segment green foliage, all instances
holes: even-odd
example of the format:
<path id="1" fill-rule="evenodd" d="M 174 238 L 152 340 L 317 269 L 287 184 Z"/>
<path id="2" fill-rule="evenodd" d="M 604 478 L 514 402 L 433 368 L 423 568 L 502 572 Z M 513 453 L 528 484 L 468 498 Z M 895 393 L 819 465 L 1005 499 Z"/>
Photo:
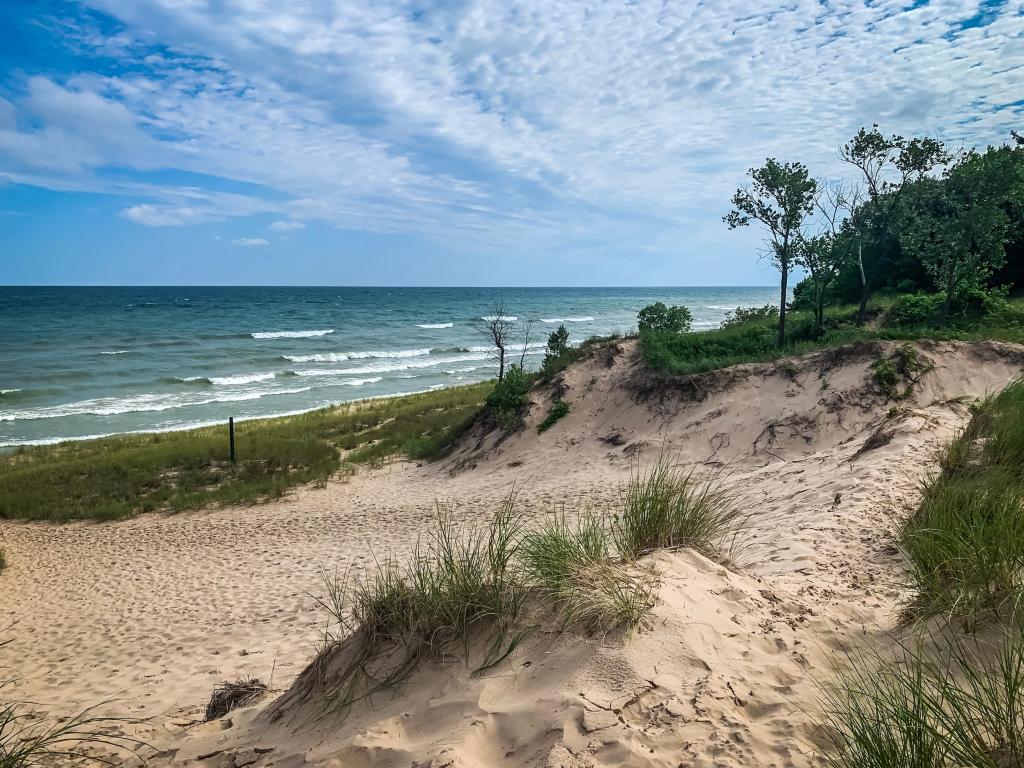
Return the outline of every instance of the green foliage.
<path id="1" fill-rule="evenodd" d="M 552 406 L 544 420 L 538 425 L 537 430 L 538 434 L 545 432 L 549 429 L 559 420 L 569 413 L 570 407 L 568 403 L 563 400 L 556 400 Z"/>
<path id="2" fill-rule="evenodd" d="M 0 572 L 6 567 L 6 554 L 4 550 L 0 548 Z"/>
<path id="3" fill-rule="evenodd" d="M 946 650 L 929 650 L 922 644 L 900 644 L 894 660 L 866 652 L 853 655 L 851 668 L 840 676 L 838 683 L 827 687 L 824 705 L 825 725 L 836 750 L 825 758 L 833 768 L 1005 768 L 1024 764 L 1024 643 L 1018 628 L 1004 631 L 990 647 L 954 637 Z"/>
<path id="4" fill-rule="evenodd" d="M 716 476 L 699 478 L 691 471 L 685 471 L 674 465 L 669 458 L 661 455 L 647 471 L 634 470 L 625 492 L 621 512 L 614 524 L 613 536 L 617 549 L 624 557 L 635 558 L 652 549 L 679 546 L 690 547 L 709 554 L 721 548 L 729 535 L 735 532 L 742 518 Z"/>
<path id="5" fill-rule="evenodd" d="M 873 380 L 881 392 L 889 399 L 899 401 L 911 396 L 914 388 L 923 373 L 931 370 L 932 366 L 920 359 L 916 348 L 908 344 L 903 344 L 896 348 L 890 357 L 882 357 L 872 364 Z"/>
<path id="6" fill-rule="evenodd" d="M 532 382 L 532 377 L 519 366 L 513 364 L 508 368 L 503 379 L 495 384 L 493 389 L 486 399 L 486 406 L 489 413 L 505 431 L 515 431 L 522 426 L 525 413 L 529 404 L 528 395 Z"/>
<path id="7" fill-rule="evenodd" d="M 552 518 L 540 529 L 527 535 L 522 543 L 523 561 L 529 582 L 554 604 L 563 625 L 581 625 L 588 630 L 604 630 L 620 627 L 629 630 L 641 624 L 651 607 L 653 584 L 649 575 L 612 561 L 609 530 L 601 518 L 590 516 L 580 518 L 571 526 L 562 514 Z"/>
<path id="8" fill-rule="evenodd" d="M 777 306 L 768 304 L 762 307 L 737 307 L 735 310 L 727 312 L 724 320 L 722 324 L 722 328 L 732 327 L 752 323 L 777 322 L 779 311 Z"/>
<path id="9" fill-rule="evenodd" d="M 569 348 L 569 332 L 561 323 L 558 328 L 553 332 L 549 336 L 546 347 L 546 352 L 548 356 L 558 357 L 564 354 Z"/>
<path id="10" fill-rule="evenodd" d="M 925 485 L 920 506 L 901 531 L 900 542 L 909 564 L 910 576 L 915 596 L 907 612 L 913 616 L 950 615 L 971 626 L 987 615 L 994 615 L 1007 606 L 1015 607 L 1024 595 L 1024 480 L 1019 469 L 1024 465 L 1024 381 L 1019 380 L 979 406 L 967 428 L 950 444 L 942 461 L 943 472 Z"/>
<path id="11" fill-rule="evenodd" d="M 918 327 L 932 325 L 938 317 L 943 298 L 938 296 L 923 294 L 907 294 L 899 296 L 888 314 L 888 322 L 896 326 L 911 327 Z"/>
<path id="12" fill-rule="evenodd" d="M 652 331 L 666 333 L 684 333 L 689 331 L 692 323 L 692 314 L 686 306 L 677 306 L 667 307 L 662 301 L 645 306 L 638 314 L 638 328 L 641 333 Z"/>
<path id="13" fill-rule="evenodd" d="M 229 463 L 226 426 L 178 432 L 125 436 L 26 448 L 0 456 L 0 518 L 65 520 L 74 519 L 116 519 L 147 511 L 193 509 L 216 503 L 247 503 L 278 497 L 299 484 L 325 480 L 348 463 L 379 461 L 393 454 L 428 460 L 441 454 L 469 425 L 480 410 L 492 384 L 478 385 L 336 407 L 288 417 L 236 423 L 237 465 Z"/>

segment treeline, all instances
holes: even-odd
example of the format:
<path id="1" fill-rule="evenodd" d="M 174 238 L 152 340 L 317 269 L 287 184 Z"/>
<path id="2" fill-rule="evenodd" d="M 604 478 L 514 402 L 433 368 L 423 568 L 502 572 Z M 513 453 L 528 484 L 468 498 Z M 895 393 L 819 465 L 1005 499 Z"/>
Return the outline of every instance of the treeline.
<path id="1" fill-rule="evenodd" d="M 769 257 L 781 273 L 778 345 L 784 346 L 789 274 L 795 267 L 803 268 L 808 275 L 794 288 L 792 307 L 813 310 L 817 334 L 824 333 L 826 306 L 837 304 L 858 304 L 857 322 L 864 323 L 872 296 L 880 292 L 905 296 L 894 309 L 907 315 L 907 321 L 943 325 L 954 319 L 997 311 L 1010 293 L 1024 291 L 1024 137 L 1014 132 L 1009 143 L 980 150 L 957 151 L 937 139 L 885 135 L 876 127 L 861 130 L 839 150 L 841 158 L 854 171 L 855 181 L 835 184 L 813 178 L 805 165 L 768 158 L 763 166 L 750 170 L 751 184 L 737 190 L 725 220 L 731 229 L 757 223 L 766 231 Z"/>

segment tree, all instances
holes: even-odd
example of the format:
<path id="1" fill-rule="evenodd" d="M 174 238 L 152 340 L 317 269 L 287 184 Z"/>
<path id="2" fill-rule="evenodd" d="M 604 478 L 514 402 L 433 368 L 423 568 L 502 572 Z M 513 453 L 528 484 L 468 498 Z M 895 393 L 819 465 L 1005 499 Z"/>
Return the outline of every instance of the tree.
<path id="1" fill-rule="evenodd" d="M 774 158 L 768 158 L 763 166 L 749 171 L 752 181 L 751 187 L 740 187 L 731 200 L 733 208 L 724 218 L 730 229 L 746 226 L 753 220 L 763 225 L 768 231 L 769 256 L 781 275 L 778 344 L 780 348 L 784 346 L 788 277 L 794 262 L 796 245 L 805 218 L 812 212 L 818 183 L 810 177 L 805 166 L 800 163 L 780 163 Z"/>
<path id="2" fill-rule="evenodd" d="M 560 324 L 558 328 L 549 335 L 548 341 L 546 347 L 547 355 L 551 357 L 558 357 L 564 354 L 568 350 L 569 334 L 564 325 Z"/>
<path id="3" fill-rule="evenodd" d="M 907 139 L 899 135 L 883 136 L 876 123 L 869 132 L 862 127 L 851 141 L 840 148 L 839 153 L 842 160 L 858 169 L 866 186 L 868 199 L 875 215 L 868 218 L 869 226 L 862 228 L 859 234 L 876 244 L 880 243 L 891 223 L 894 212 L 908 183 L 920 180 L 936 167 L 948 163 L 952 157 L 941 141 L 927 137 Z M 865 265 L 862 242 L 858 249 L 861 293 L 858 322 L 863 323 L 877 270 L 871 264 Z"/>
<path id="4" fill-rule="evenodd" d="M 673 333 L 689 332 L 692 322 L 692 315 L 686 306 L 676 306 L 668 307 L 661 301 L 642 308 L 638 314 L 638 330 L 642 333 L 648 331 L 659 331 Z"/>
<path id="5" fill-rule="evenodd" d="M 507 352 L 509 347 L 514 326 L 514 318 L 507 317 L 505 313 L 505 306 L 503 300 L 499 301 L 490 314 L 482 319 L 484 324 L 480 332 L 493 349 L 492 353 L 498 364 L 498 381 L 501 382 L 504 378 Z"/>
<path id="6" fill-rule="evenodd" d="M 794 262 L 807 270 L 811 294 L 811 302 L 815 317 L 815 335 L 820 336 L 824 329 L 824 309 L 829 288 L 849 258 L 849 238 L 843 235 L 843 214 L 856 207 L 857 193 L 856 188 L 848 188 L 841 184 L 830 185 L 823 181 L 818 181 L 819 191 L 813 204 L 822 217 L 822 224 L 817 235 L 805 236 L 801 231 Z"/>
<path id="7" fill-rule="evenodd" d="M 994 174 L 988 171 L 981 156 L 972 152 L 967 155 L 940 180 L 930 179 L 921 182 L 915 192 L 914 206 L 906 206 L 900 238 L 903 246 L 917 253 L 937 289 L 945 294 L 940 314 L 943 321 L 947 320 L 952 306 L 965 291 L 982 289 L 991 273 L 1002 266 L 1005 258 L 1004 248 L 1010 227 L 1010 220 L 990 184 Z"/>

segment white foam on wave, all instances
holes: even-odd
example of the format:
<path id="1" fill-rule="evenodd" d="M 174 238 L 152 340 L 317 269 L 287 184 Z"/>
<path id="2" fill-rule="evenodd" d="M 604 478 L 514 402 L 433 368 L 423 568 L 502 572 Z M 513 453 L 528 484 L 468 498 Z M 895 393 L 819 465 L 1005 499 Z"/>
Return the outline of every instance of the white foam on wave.
<path id="1" fill-rule="evenodd" d="M 209 377 L 210 383 L 221 386 L 240 385 L 271 380 L 275 378 L 276 373 L 271 372 L 267 373 L 251 374 L 220 377 Z"/>
<path id="2" fill-rule="evenodd" d="M 482 316 L 481 319 L 486 322 L 492 322 L 500 318 L 506 321 L 517 321 L 519 317 L 515 316 Z"/>
<path id="3" fill-rule="evenodd" d="M 552 318 L 541 318 L 539 322 L 548 323 L 583 322 L 592 322 L 595 318 L 591 316 L 582 316 L 578 317 Z"/>
<path id="4" fill-rule="evenodd" d="M 103 355 L 117 355 L 126 354 L 130 351 L 126 350 L 119 350 L 115 351 L 101 351 L 100 354 Z"/>
<path id="5" fill-rule="evenodd" d="M 255 390 L 240 392 L 227 392 L 205 397 L 186 393 L 165 394 L 154 394 L 150 393 L 125 397 L 105 397 L 34 409 L 0 411 L 0 421 L 34 420 L 72 416 L 114 416 L 129 413 L 159 412 L 184 407 L 192 407 L 222 402 L 236 402 L 261 399 L 268 396 L 303 393 L 312 390 L 310 386 L 283 389 Z"/>
<path id="6" fill-rule="evenodd" d="M 432 323 L 416 324 L 416 327 L 423 329 L 443 329 L 452 328 L 454 324 L 451 321 L 446 323 Z"/>
<path id="7" fill-rule="evenodd" d="M 283 331 L 254 332 L 249 335 L 254 339 L 300 338 L 309 338 L 325 336 L 334 333 L 334 329 L 325 329 L 321 330 Z"/>
<path id="8" fill-rule="evenodd" d="M 283 355 L 285 360 L 298 363 L 331 362 L 344 362 L 350 360 L 380 358 L 384 359 L 391 358 L 404 358 L 424 356 L 431 353 L 431 348 L 417 348 L 419 349 L 352 352 L 342 353 L 328 353 L 305 355 Z"/>
<path id="9" fill-rule="evenodd" d="M 15 388 L 13 389 L 0 389 L 0 394 L 11 394 L 23 391 L 19 388 Z"/>

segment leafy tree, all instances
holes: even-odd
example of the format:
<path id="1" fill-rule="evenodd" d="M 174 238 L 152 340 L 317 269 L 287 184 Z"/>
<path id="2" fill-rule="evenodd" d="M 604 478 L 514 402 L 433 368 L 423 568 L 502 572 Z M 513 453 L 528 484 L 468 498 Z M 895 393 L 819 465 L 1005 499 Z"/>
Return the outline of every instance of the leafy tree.
<path id="1" fill-rule="evenodd" d="M 878 273 L 878 264 L 865 261 L 863 245 L 866 240 L 877 246 L 883 242 L 891 224 L 894 213 L 908 184 L 922 179 L 935 168 L 950 162 L 951 156 L 941 141 L 928 137 L 907 139 L 899 135 L 883 136 L 876 123 L 870 131 L 861 128 L 852 140 L 839 149 L 842 160 L 859 170 L 867 190 L 870 215 L 853 218 L 862 241 L 858 245 L 858 268 L 861 285 L 860 305 L 858 315 L 859 323 L 864 321 L 868 302 Z"/>
<path id="2" fill-rule="evenodd" d="M 531 383 L 530 375 L 520 366 L 513 363 L 507 369 L 504 376 L 500 379 L 486 399 L 486 407 L 502 428 L 508 431 L 513 431 L 522 426 L 524 415 L 529 404 L 528 395 Z"/>
<path id="3" fill-rule="evenodd" d="M 638 314 L 638 330 L 642 333 L 649 331 L 660 331 L 672 333 L 689 332 L 692 322 L 692 314 L 686 306 L 676 306 L 668 307 L 661 301 L 642 308 Z"/>
<path id="4" fill-rule="evenodd" d="M 802 163 L 780 163 L 774 158 L 768 158 L 762 167 L 750 170 L 753 185 L 738 189 L 731 201 L 733 208 L 724 218 L 730 229 L 749 225 L 751 220 L 757 221 L 767 229 L 771 260 L 781 274 L 780 287 L 781 296 L 777 345 L 782 348 L 785 343 L 785 327 L 788 277 L 795 260 L 797 242 L 804 220 L 812 212 L 818 183 L 809 176 L 807 169 Z"/>
<path id="5" fill-rule="evenodd" d="M 998 198 L 984 183 L 993 175 L 986 172 L 985 162 L 976 154 L 970 153 L 948 172 L 943 180 L 928 179 L 920 182 L 914 206 L 905 212 L 900 239 L 904 247 L 917 253 L 936 288 L 945 295 L 940 314 L 943 321 L 948 319 L 952 305 L 965 292 L 981 290 L 992 272 L 1002 266 L 1005 257 L 1004 246 L 1011 223 Z"/>
<path id="6" fill-rule="evenodd" d="M 549 335 L 546 348 L 547 355 L 554 357 L 558 357 L 565 353 L 568 349 L 569 333 L 564 325 L 560 325 L 557 329 Z"/>

